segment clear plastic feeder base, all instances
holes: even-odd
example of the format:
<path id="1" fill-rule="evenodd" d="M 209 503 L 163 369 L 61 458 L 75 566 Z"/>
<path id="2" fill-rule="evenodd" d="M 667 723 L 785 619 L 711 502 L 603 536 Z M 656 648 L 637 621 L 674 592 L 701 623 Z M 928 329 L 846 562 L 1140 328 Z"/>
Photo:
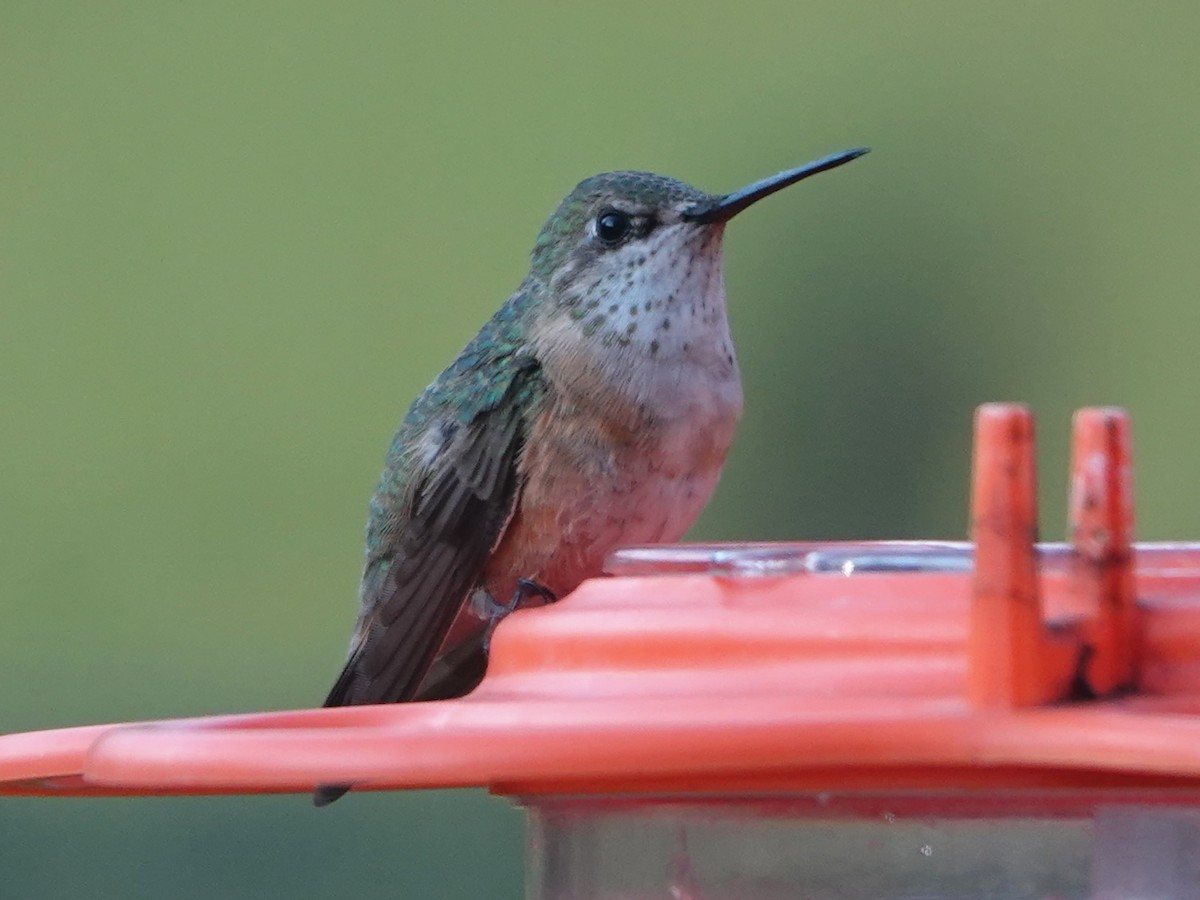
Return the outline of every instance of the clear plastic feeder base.
<path id="1" fill-rule="evenodd" d="M 787 798 L 696 801 L 639 801 L 590 798 L 540 798 L 529 803 L 528 897 L 532 900 L 783 900 L 967 900 L 1185 900 L 1200 897 L 1200 797 L 1177 792 L 1098 797 L 1059 792 L 1009 793 L 983 798 L 976 795 L 816 795 Z"/>

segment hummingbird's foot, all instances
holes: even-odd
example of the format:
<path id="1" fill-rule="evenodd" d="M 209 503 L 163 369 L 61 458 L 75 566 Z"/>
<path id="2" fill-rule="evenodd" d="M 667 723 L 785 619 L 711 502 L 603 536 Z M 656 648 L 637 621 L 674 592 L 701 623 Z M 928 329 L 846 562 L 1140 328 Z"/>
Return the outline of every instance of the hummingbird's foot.
<path id="1" fill-rule="evenodd" d="M 486 653 L 490 648 L 490 643 L 495 627 L 510 614 L 525 605 L 529 599 L 536 597 L 542 599 L 543 605 L 557 601 L 557 596 L 547 587 L 531 579 L 519 578 L 513 595 L 504 603 L 498 603 L 485 591 L 479 591 L 476 596 L 477 610 L 486 623 L 483 641 L 483 648 Z"/>
<path id="2" fill-rule="evenodd" d="M 522 578 L 517 581 L 517 588 L 509 602 L 513 604 L 512 608 L 519 608 L 524 601 L 532 597 L 538 597 L 543 601 L 543 605 L 556 602 L 558 598 L 556 594 L 545 586 L 531 579 Z"/>

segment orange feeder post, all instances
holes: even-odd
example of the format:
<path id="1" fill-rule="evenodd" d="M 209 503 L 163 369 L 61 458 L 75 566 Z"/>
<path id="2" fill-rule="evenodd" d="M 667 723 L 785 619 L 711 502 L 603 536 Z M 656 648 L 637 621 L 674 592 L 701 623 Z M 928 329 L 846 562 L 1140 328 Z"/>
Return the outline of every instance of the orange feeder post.
<path id="1" fill-rule="evenodd" d="M 625 549 L 610 560 L 610 578 L 591 580 L 558 604 L 513 615 L 496 630 L 488 674 L 476 692 L 460 700 L 89 727 L 0 737 L 0 792 L 34 794 L 306 792 L 322 782 L 380 789 L 481 785 L 516 799 L 530 811 L 529 896 L 536 898 L 1082 898 L 1118 900 L 1200 898 L 1200 641 L 1200 544 L 1134 544 L 1129 422 L 1119 409 L 1083 409 L 1074 421 L 1069 544 L 1038 544 L 1033 416 L 1024 406 L 983 406 L 977 416 L 970 543 L 896 542 L 694 545 Z"/>

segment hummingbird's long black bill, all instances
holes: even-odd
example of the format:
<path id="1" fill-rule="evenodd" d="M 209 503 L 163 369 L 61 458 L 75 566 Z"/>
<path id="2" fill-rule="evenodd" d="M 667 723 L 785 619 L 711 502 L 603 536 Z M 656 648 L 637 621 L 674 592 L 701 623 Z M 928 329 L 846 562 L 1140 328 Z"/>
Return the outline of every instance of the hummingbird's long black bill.
<path id="1" fill-rule="evenodd" d="M 830 155 L 793 169 L 786 170 L 755 182 L 741 189 L 717 198 L 712 203 L 703 203 L 683 214 L 684 219 L 700 224 L 708 224 L 725 221 L 765 197 L 812 175 L 838 167 L 869 152 L 869 148 L 855 148 Z"/>

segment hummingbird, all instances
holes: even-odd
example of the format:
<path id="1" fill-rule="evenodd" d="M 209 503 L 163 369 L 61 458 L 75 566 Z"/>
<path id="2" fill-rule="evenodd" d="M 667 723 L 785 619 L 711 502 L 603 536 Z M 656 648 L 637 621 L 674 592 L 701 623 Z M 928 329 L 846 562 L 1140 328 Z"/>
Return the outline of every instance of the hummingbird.
<path id="1" fill-rule="evenodd" d="M 483 677 L 492 630 L 512 610 L 554 601 L 601 572 L 604 560 L 617 546 L 678 541 L 693 524 L 715 488 L 743 407 L 742 386 L 726 313 L 722 250 L 725 223 L 755 202 L 804 178 L 842 165 L 868 152 L 861 148 L 840 152 L 760 180 L 731 193 L 714 195 L 661 175 L 626 170 L 597 175 L 580 182 L 561 202 L 536 236 L 529 272 L 517 289 L 454 360 L 411 405 L 391 443 L 369 513 L 358 616 L 344 667 L 324 703 L 329 706 L 446 699 L 469 693 Z M 319 787 L 313 801 L 322 807 L 349 790 L 348 785 Z"/>

